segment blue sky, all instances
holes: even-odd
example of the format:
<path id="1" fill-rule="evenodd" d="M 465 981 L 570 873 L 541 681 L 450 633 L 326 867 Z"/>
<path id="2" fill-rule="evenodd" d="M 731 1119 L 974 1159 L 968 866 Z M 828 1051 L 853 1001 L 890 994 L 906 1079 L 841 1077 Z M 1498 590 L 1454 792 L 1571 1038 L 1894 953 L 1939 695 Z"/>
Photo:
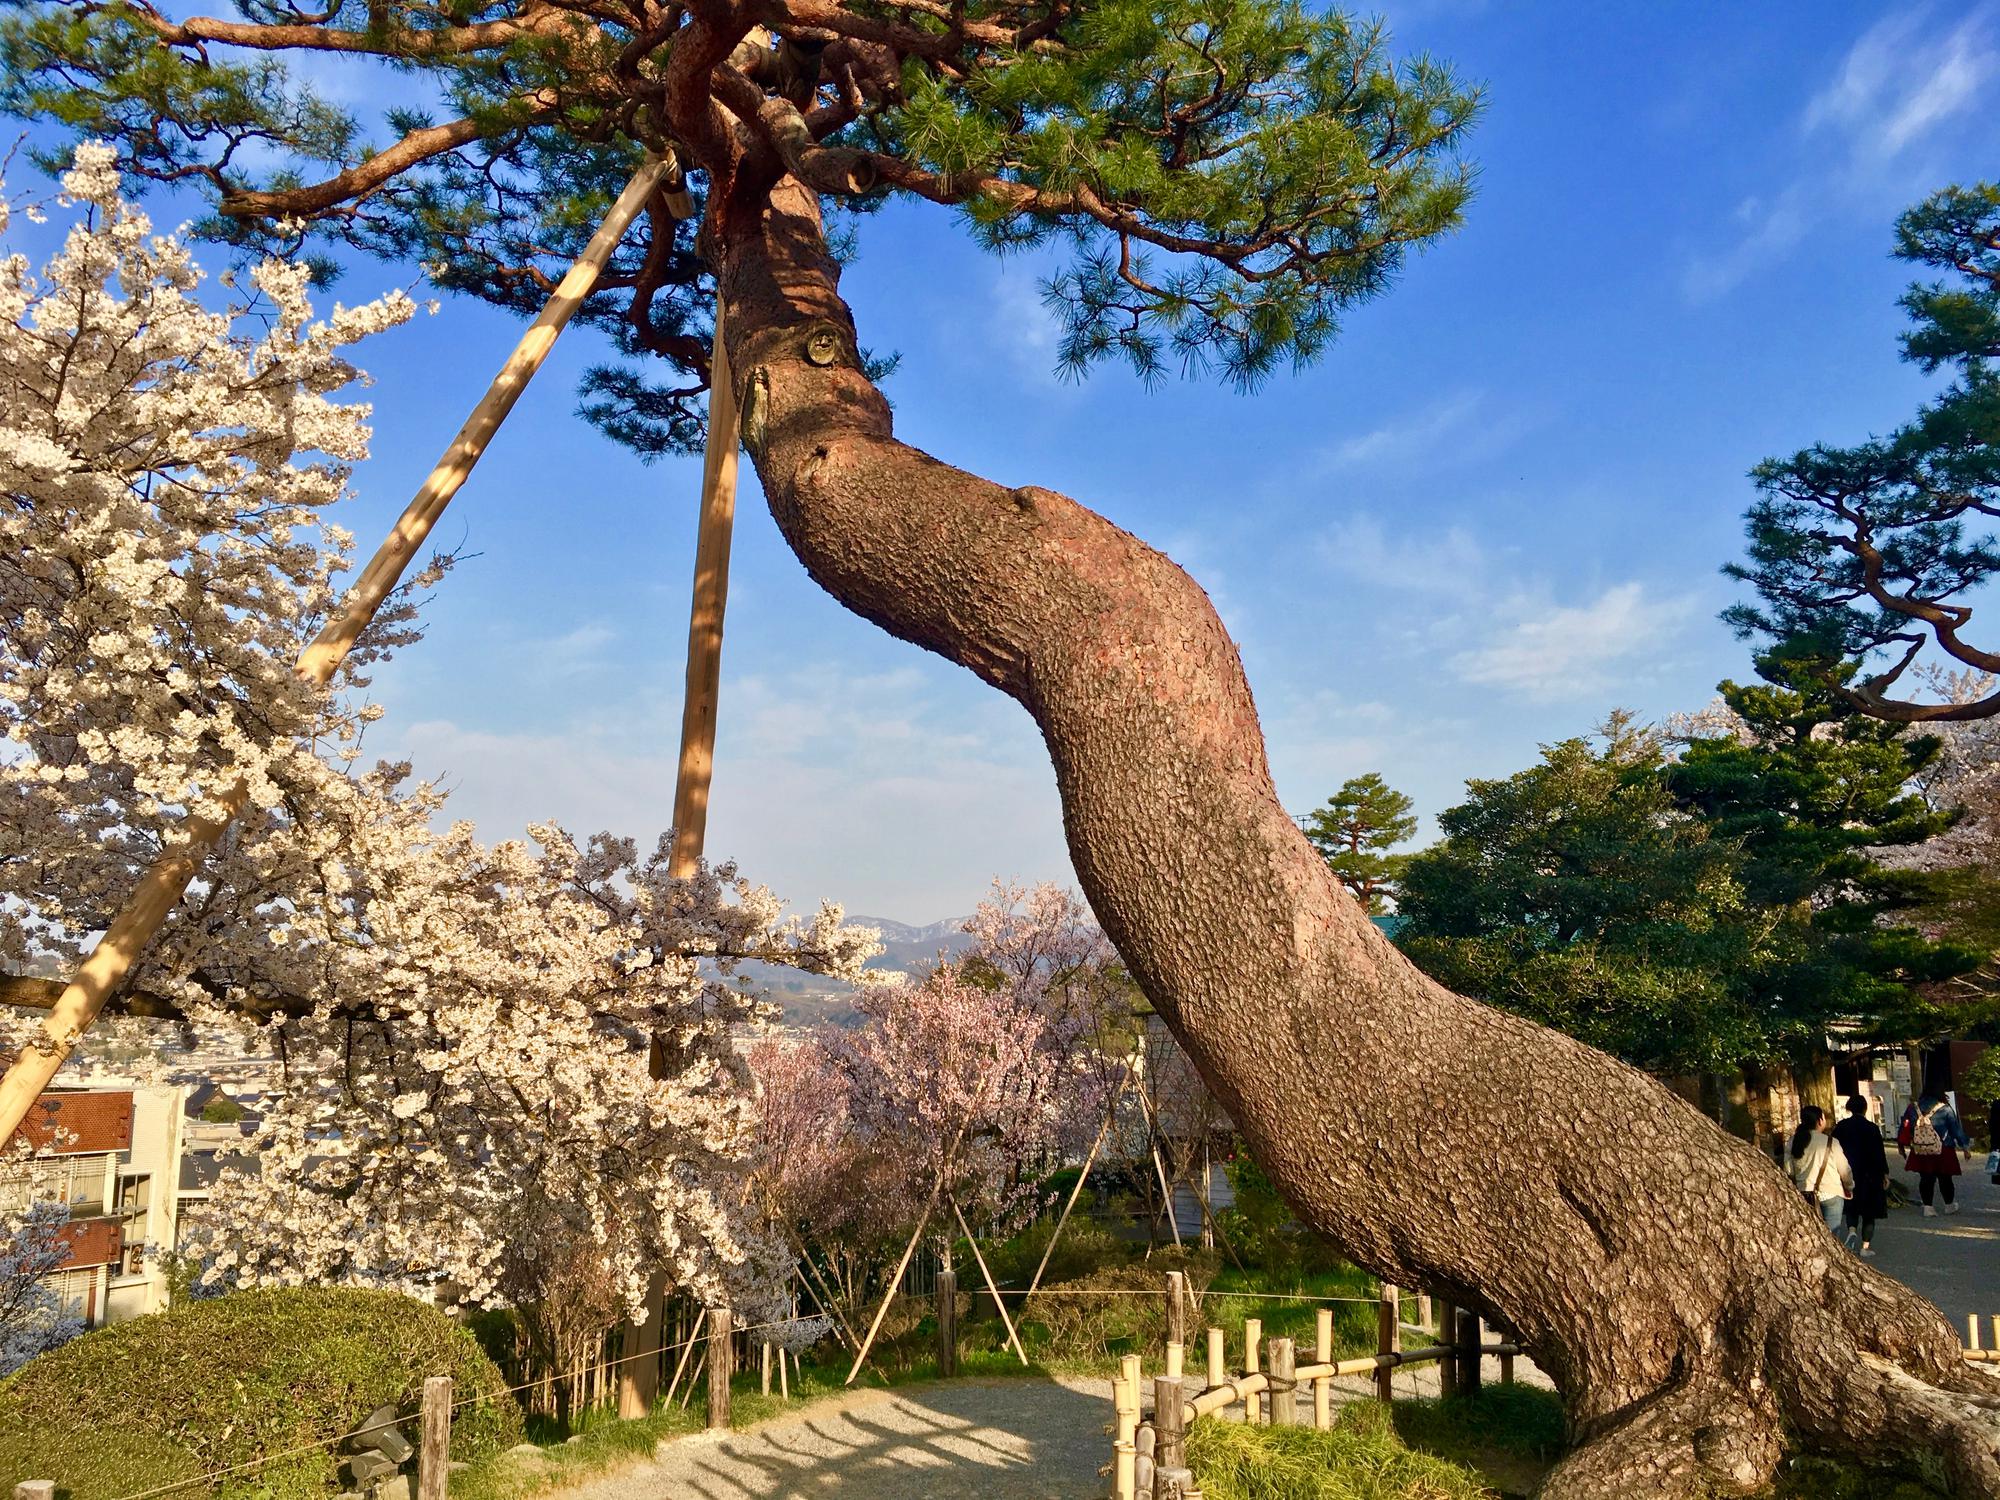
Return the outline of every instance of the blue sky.
<path id="1" fill-rule="evenodd" d="M 996 262 L 933 208 L 896 205 L 867 222 L 845 288 L 868 346 L 904 356 L 889 386 L 902 438 L 996 481 L 1062 489 L 1171 553 L 1207 587 L 1244 652 L 1285 804 L 1303 813 L 1350 775 L 1379 769 L 1429 816 L 1458 800 L 1466 777 L 1504 775 L 1621 705 L 1653 718 L 1706 703 L 1719 677 L 1747 674 L 1747 652 L 1717 621 L 1754 461 L 1816 440 L 1851 441 L 1907 416 L 1927 384 L 1895 355 L 1904 268 L 1887 257 L 1894 214 L 1941 184 L 1996 175 L 2000 7 L 1952 5 L 1592 6 L 1431 2 L 1387 9 L 1399 49 L 1432 51 L 1487 85 L 1491 103 L 1470 144 L 1481 186 L 1464 231 L 1411 264 L 1389 295 L 1355 312 L 1323 364 L 1246 396 L 1197 382 L 1147 392 L 1121 370 L 1060 383 L 1033 260 Z M 575 376 L 602 352 L 582 330 L 565 341 L 447 517 L 440 535 L 476 554 L 442 586 L 426 641 L 377 678 L 390 715 L 371 742 L 454 785 L 454 805 L 495 838 L 541 816 L 653 838 L 670 818 L 698 463 L 638 464 L 573 416 Z M 991 877 L 1070 879 L 1052 777 L 1032 723 L 964 673 L 850 617 L 814 586 L 779 540 L 746 467 L 735 554 L 709 850 L 802 905 L 826 897 L 917 924 L 969 910 Z M 455 302 L 373 347 L 376 449 L 345 522 L 369 542 L 401 506 L 517 334 L 519 325 L 476 304 Z M 405 276 L 362 265 L 338 289 L 350 301 Z"/>

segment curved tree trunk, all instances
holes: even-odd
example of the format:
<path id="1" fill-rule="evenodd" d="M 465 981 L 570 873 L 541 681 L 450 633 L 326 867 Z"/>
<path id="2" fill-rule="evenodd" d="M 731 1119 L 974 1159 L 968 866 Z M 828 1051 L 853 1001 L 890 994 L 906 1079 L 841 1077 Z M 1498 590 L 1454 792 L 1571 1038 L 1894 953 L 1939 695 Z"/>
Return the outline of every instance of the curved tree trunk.
<path id="1" fill-rule="evenodd" d="M 1170 560 L 1069 499 L 1036 487 L 1010 489 L 955 469 L 894 440 L 887 405 L 863 375 L 812 194 L 786 179 L 760 211 L 726 214 L 718 247 L 746 441 L 781 531 L 818 583 L 863 616 L 970 669 L 1019 701 L 1038 722 L 1054 762 L 1074 866 L 1106 931 L 1294 1209 L 1366 1268 L 1399 1285 L 1428 1287 L 1513 1329 L 1562 1390 L 1581 1444 L 1548 1480 L 1545 1496 L 1664 1496 L 1753 1489 L 1771 1474 L 1791 1433 L 1812 1447 L 1921 1464 L 1963 1495 L 2000 1495 L 2000 1384 L 1963 1362 L 1955 1336 L 1934 1307 L 1844 1253 L 1771 1163 L 1644 1074 L 1568 1038 L 1439 988 L 1401 957 L 1338 885 L 1277 801 L 1239 656 L 1201 589 Z"/>

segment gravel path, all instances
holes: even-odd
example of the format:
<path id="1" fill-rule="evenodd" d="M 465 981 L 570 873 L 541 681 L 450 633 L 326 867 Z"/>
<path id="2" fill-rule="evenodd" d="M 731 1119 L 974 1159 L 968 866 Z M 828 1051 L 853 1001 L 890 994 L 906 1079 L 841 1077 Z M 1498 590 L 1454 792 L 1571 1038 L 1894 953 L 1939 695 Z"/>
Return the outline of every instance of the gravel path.
<path id="1" fill-rule="evenodd" d="M 565 1500 L 816 1500 L 1092 1500 L 1109 1488 L 1097 1471 L 1109 1458 L 1109 1381 L 1022 1378 L 969 1380 L 891 1391 L 864 1391 L 838 1400 L 818 1402 L 795 1416 L 719 1436 L 700 1435 L 661 1444 L 654 1459 L 565 1493 Z"/>

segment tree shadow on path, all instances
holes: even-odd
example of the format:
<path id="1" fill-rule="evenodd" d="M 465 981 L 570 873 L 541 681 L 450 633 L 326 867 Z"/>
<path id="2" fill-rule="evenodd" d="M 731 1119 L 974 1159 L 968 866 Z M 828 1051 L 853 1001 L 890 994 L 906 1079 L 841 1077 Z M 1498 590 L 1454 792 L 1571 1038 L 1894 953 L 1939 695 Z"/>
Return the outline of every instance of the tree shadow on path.
<path id="1" fill-rule="evenodd" d="M 959 1381 L 891 1391 L 863 1392 L 835 1403 L 821 1403 L 741 1432 L 685 1439 L 663 1446 L 654 1461 L 572 1492 L 571 1500 L 864 1500 L 1083 1500 L 1101 1495 L 1107 1486 L 1097 1471 L 1109 1458 L 1109 1381 L 1059 1381 L 1027 1378 Z"/>

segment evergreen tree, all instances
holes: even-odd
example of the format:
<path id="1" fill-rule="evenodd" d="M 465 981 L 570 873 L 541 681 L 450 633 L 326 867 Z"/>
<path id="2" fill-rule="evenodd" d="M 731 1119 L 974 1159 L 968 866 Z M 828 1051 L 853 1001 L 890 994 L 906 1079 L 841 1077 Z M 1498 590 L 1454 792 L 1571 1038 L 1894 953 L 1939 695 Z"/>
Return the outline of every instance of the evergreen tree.
<path id="1" fill-rule="evenodd" d="M 1818 662 L 1821 687 L 1866 714 L 1906 723 L 1973 720 L 2000 714 L 2000 687 L 1952 701 L 1925 701 L 1913 693 L 1920 658 L 1930 648 L 1975 673 L 2000 673 L 2000 654 L 1969 639 L 1976 591 L 2000 570 L 2000 543 L 1990 527 L 2000 510 L 2000 295 L 2000 184 L 1945 188 L 1903 214 L 1896 225 L 1895 256 L 1944 275 L 1937 281 L 1912 284 L 1900 302 L 1912 321 L 1902 338 L 1904 357 L 1928 373 L 1948 372 L 1952 382 L 1909 421 L 1880 437 L 1850 446 L 1817 444 L 1786 458 L 1767 459 L 1751 472 L 1759 495 L 1746 514 L 1747 560 L 1723 571 L 1753 587 L 1758 602 L 1735 605 L 1723 616 L 1745 636 L 1794 646 L 1797 663 Z"/>
<path id="2" fill-rule="evenodd" d="M 1651 1070 L 1671 1073 L 1726 1068 L 1764 1051 L 1764 1038 L 1741 993 L 1738 978 L 1755 946 L 1757 925 L 1746 905 L 1735 845 L 1677 806 L 1662 779 L 1667 753 L 1659 737 L 1620 712 L 1595 735 L 1544 746 L 1539 763 L 1506 779 L 1469 781 L 1468 800 L 1439 817 L 1444 839 L 1411 859 L 1402 887 L 1397 943 L 1433 978 L 1581 1038 Z"/>
<path id="3" fill-rule="evenodd" d="M 1916 918 L 1960 896 L 1954 883 L 1934 871 L 1886 865 L 1875 851 L 1921 844 L 1953 826 L 1960 813 L 1931 808 L 1914 785 L 1939 757 L 1940 741 L 1858 713 L 1833 685 L 1843 668 L 1821 656 L 1780 650 L 1759 659 L 1760 684 L 1722 683 L 1722 698 L 1742 721 L 1743 733 L 1694 739 L 1665 776 L 1677 803 L 1741 849 L 1740 876 L 1747 899 L 1769 922 L 1759 958 L 1744 977 L 1773 1049 L 1784 1048 L 1806 1075 L 1818 1076 L 1829 1027 L 1852 1028 L 1865 1038 L 1891 1042 L 1934 1033 L 1940 1020 L 1921 987 L 1971 971 L 1983 960 L 1982 950 L 1925 936 Z"/>
<path id="4" fill-rule="evenodd" d="M 1347 780 L 1325 804 L 1298 821 L 1335 876 L 1371 915 L 1385 911 L 1410 856 L 1388 852 L 1414 835 L 1417 825 L 1410 797 L 1391 788 L 1379 774 L 1372 772 Z"/>

